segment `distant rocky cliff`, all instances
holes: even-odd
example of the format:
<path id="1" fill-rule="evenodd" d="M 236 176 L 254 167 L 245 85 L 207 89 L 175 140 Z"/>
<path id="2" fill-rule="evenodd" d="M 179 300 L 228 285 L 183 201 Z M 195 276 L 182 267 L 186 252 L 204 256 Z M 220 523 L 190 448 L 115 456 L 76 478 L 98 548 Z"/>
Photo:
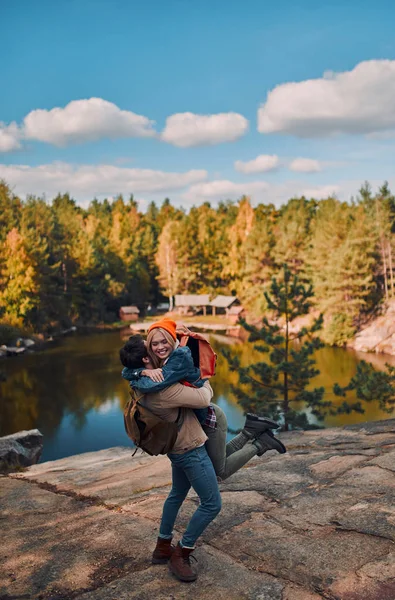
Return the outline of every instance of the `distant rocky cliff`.
<path id="1" fill-rule="evenodd" d="M 368 326 L 364 328 L 358 333 L 353 341 L 348 345 L 358 351 L 382 353 L 391 355 L 395 355 L 395 300 L 389 302 L 383 314 L 372 321 Z"/>

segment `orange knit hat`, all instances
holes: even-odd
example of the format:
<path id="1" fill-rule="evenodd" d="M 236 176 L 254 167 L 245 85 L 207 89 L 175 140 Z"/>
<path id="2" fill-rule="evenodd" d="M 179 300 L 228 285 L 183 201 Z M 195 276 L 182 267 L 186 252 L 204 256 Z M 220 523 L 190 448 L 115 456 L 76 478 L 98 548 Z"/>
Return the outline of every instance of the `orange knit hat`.
<path id="1" fill-rule="evenodd" d="M 160 328 L 168 332 L 173 338 L 175 340 L 177 339 L 176 332 L 176 322 L 170 319 L 171 318 L 164 318 L 152 324 L 148 329 L 148 333 L 152 331 L 153 329 Z"/>

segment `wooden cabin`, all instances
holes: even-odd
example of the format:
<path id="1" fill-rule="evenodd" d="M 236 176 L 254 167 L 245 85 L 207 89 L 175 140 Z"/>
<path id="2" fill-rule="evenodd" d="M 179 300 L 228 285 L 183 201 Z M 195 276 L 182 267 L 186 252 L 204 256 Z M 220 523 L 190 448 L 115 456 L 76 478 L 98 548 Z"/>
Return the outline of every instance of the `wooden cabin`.
<path id="1" fill-rule="evenodd" d="M 231 307 L 239 305 L 239 302 L 236 296 L 232 296 L 218 295 L 214 300 L 209 303 L 212 308 L 212 312 L 213 316 L 220 315 L 228 316 Z"/>
<path id="2" fill-rule="evenodd" d="M 121 307 L 119 312 L 119 316 L 122 321 L 135 322 L 138 320 L 140 311 L 139 310 L 137 306 L 123 306 L 125 307 Z"/>
<path id="3" fill-rule="evenodd" d="M 210 304 L 210 299 L 209 295 L 186 294 L 182 295 L 175 295 L 175 303 L 174 303 L 176 312 L 181 315 L 192 315 L 197 314 L 201 312 L 206 316 L 207 308 Z"/>
<path id="4" fill-rule="evenodd" d="M 241 306 L 231 306 L 229 310 L 227 315 L 229 322 L 233 325 L 237 324 L 240 318 L 245 318 L 246 314 L 244 307 L 240 305 Z"/>

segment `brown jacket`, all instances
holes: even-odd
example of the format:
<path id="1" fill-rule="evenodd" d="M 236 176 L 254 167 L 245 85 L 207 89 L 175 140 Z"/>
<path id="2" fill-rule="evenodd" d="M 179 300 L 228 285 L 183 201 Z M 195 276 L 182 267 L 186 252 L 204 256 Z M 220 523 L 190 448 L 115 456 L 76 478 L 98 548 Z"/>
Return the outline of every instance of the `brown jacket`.
<path id="1" fill-rule="evenodd" d="M 182 423 L 175 445 L 171 453 L 182 454 L 206 443 L 207 437 L 202 428 L 192 409 L 197 408 L 204 408 L 209 405 L 213 395 L 212 389 L 209 383 L 205 382 L 204 386 L 200 388 L 193 388 L 177 383 L 157 393 L 146 394 L 141 400 L 142 404 L 146 406 L 158 416 L 167 421 L 176 422 L 180 406 L 182 409 L 181 417 Z"/>

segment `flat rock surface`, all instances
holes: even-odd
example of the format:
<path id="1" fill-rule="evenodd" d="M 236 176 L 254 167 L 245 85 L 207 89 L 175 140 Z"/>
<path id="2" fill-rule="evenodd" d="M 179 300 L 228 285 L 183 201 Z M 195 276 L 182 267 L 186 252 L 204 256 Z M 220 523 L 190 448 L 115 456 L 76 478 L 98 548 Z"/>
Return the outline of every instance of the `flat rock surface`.
<path id="1" fill-rule="evenodd" d="M 184 599 L 249 600 L 395 600 L 395 419 L 341 428 L 281 434 L 289 452 L 283 456 L 272 452 L 255 459 L 221 485 L 223 510 L 201 537 L 195 554 L 198 561 L 199 578 L 196 583 L 182 584 L 170 575 L 166 566 L 151 566 L 150 557 L 156 539 L 163 502 L 168 492 L 171 479 L 170 463 L 166 457 L 151 457 L 138 453 L 132 458 L 132 449 L 115 448 L 35 465 L 23 472 L 0 477 L 0 498 L 2 543 L 0 547 L 0 600 L 20 599 L 43 600 L 180 600 Z M 176 524 L 177 540 L 197 506 L 198 498 L 193 493 L 188 496 Z"/>

